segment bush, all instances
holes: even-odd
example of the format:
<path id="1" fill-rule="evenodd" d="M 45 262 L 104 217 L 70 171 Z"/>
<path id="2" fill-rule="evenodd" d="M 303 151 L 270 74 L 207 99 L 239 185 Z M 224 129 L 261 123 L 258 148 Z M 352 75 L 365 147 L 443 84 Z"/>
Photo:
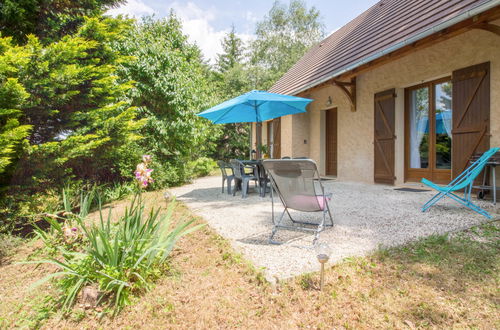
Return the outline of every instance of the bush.
<path id="1" fill-rule="evenodd" d="M 30 233 L 34 224 L 43 219 L 43 214 L 54 214 L 59 210 L 64 208 L 61 190 L 51 189 L 43 190 L 39 192 L 33 192 L 31 188 L 27 187 L 23 189 L 21 186 L 11 186 L 4 195 L 0 196 L 0 233 L 26 234 Z M 80 204 L 80 191 L 89 192 L 94 191 L 100 196 L 102 205 L 116 200 L 120 200 L 132 194 L 137 191 L 137 186 L 135 182 L 128 182 L 99 185 L 84 183 L 80 180 L 66 182 L 63 193 L 67 198 L 72 209 L 78 208 Z M 93 205 L 94 209 L 98 205 Z"/>
<path id="2" fill-rule="evenodd" d="M 102 199 L 101 202 L 104 204 L 114 201 L 123 199 L 128 196 L 133 194 L 137 189 L 137 185 L 134 181 L 129 183 L 117 183 L 105 185 L 101 186 L 96 189 Z"/>
<path id="3" fill-rule="evenodd" d="M 15 186 L 11 187 L 11 190 L 16 193 L 6 194 L 0 197 L 0 233 L 14 233 L 21 232 L 40 216 L 38 215 L 43 212 L 51 213 L 61 208 L 61 203 L 59 194 L 56 190 L 50 189 L 44 192 L 29 193 L 25 191 L 20 187 Z"/>
<path id="4" fill-rule="evenodd" d="M 209 175 L 217 166 L 216 162 L 212 159 L 205 157 L 201 157 L 191 162 L 190 161 L 189 166 L 190 170 L 193 177 L 199 177 Z"/>
<path id="5" fill-rule="evenodd" d="M 92 203 L 92 197 L 82 195 L 82 199 L 79 214 L 72 213 L 70 208 L 66 210 L 64 224 L 48 218 L 54 236 L 37 231 L 48 247 L 52 249 L 55 242 L 64 241 L 58 247 L 59 255 L 51 259 L 37 262 L 54 264 L 61 268 L 61 271 L 47 276 L 40 283 L 60 275 L 64 277 L 58 282 L 63 293 L 60 301 L 62 309 L 66 311 L 72 307 L 83 288 L 95 288 L 99 293 L 98 303 L 104 303 L 114 309 L 115 313 L 121 310 L 129 301 L 130 295 L 149 288 L 153 280 L 160 275 L 160 270 L 167 264 L 170 253 L 179 238 L 201 227 L 201 225 L 190 227 L 194 220 L 186 221 L 173 226 L 172 217 L 175 203 L 170 204 L 165 215 L 160 216 L 160 209 L 152 209 L 147 215 L 140 194 L 136 196 L 121 218 L 113 224 L 111 220 L 111 213 L 105 218 L 100 210 L 100 222 L 89 224 L 84 223 Z M 65 202 L 67 208 L 70 202 Z"/>

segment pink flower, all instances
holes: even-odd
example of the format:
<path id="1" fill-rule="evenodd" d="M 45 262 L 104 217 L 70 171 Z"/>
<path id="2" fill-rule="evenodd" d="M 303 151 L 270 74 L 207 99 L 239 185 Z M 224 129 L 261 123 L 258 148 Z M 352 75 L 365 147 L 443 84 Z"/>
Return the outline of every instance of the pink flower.
<path id="1" fill-rule="evenodd" d="M 78 229 L 76 227 L 72 227 L 71 230 L 71 231 L 76 232 Z"/>
<path id="2" fill-rule="evenodd" d="M 64 226 L 63 229 L 63 235 L 65 239 L 69 239 L 69 238 L 77 236 L 76 229 L 77 228 L 71 228 L 67 226 Z"/>
<path id="3" fill-rule="evenodd" d="M 153 179 L 151 178 L 151 174 L 154 170 L 148 168 L 148 164 L 151 162 L 152 158 L 150 155 L 143 155 L 143 162 L 142 162 L 138 164 L 134 173 L 137 181 L 139 185 L 143 188 L 147 187 L 149 183 L 153 183 Z"/>

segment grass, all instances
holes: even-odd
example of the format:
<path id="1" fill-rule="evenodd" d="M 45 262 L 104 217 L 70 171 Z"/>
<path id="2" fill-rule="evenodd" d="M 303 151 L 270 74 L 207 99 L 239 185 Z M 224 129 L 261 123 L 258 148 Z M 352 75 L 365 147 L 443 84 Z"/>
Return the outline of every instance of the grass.
<path id="1" fill-rule="evenodd" d="M 52 269 L 12 263 L 0 265 L 0 327 L 91 328 L 138 328 L 146 325 L 150 328 L 298 328 L 304 327 L 327 328 L 477 328 L 492 329 L 500 327 L 499 307 L 500 225 L 495 222 L 452 235 L 434 236 L 403 247 L 383 250 L 368 257 L 350 258 L 327 268 L 324 291 L 319 291 L 319 273 L 310 273 L 272 285 L 265 281 L 262 272 L 233 250 L 228 242 L 206 227 L 186 237 L 172 253 L 172 263 L 152 289 L 140 297 L 134 298 L 131 305 L 115 318 L 103 317 L 99 310 L 84 309 L 77 306 L 69 317 L 61 318 L 57 311 L 46 311 L 42 306 L 47 293 L 54 294 L 50 286 L 44 287 L 31 294 L 25 289 Z M 37 249 L 37 242 L 22 245 L 11 259 L 15 261 L 25 259 Z M 151 192 L 146 199 L 153 205 L 164 204 L 161 192 Z M 190 217 L 202 222 L 181 205 L 173 217 Z M 114 213 L 123 212 L 124 201 L 112 204 Z"/>
<path id="2" fill-rule="evenodd" d="M 21 238 L 18 237 L 5 234 L 0 234 L 0 266 L 10 257 L 15 253 L 17 248 L 20 244 L 22 242 Z"/>

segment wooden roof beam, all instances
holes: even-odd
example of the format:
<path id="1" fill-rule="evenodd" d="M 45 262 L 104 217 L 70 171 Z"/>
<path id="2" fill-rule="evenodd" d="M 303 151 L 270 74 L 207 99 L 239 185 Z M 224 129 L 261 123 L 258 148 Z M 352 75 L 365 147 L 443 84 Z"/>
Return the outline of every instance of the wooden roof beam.
<path id="1" fill-rule="evenodd" d="M 491 32 L 499 36 L 500 36 L 500 26 L 489 23 L 483 23 L 476 25 L 472 28 L 479 29 Z"/>
<path id="2" fill-rule="evenodd" d="M 348 82 L 344 82 L 336 80 L 333 80 L 332 83 L 335 86 L 339 87 L 342 92 L 346 95 L 350 103 L 351 107 L 351 111 L 354 112 L 356 111 L 356 77 L 354 77 Z"/>

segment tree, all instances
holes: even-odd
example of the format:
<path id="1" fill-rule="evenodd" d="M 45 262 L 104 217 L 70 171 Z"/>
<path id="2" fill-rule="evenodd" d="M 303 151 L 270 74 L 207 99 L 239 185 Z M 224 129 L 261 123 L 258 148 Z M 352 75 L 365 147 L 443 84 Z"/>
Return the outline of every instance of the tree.
<path id="1" fill-rule="evenodd" d="M 242 40 L 236 34 L 234 25 L 232 25 L 230 32 L 225 36 L 221 43 L 222 44 L 223 52 L 222 54 L 218 54 L 217 59 L 216 65 L 219 71 L 223 73 L 233 68 L 240 63 L 243 57 L 243 53 L 244 49 Z"/>
<path id="2" fill-rule="evenodd" d="M 267 71 L 261 89 L 267 89 L 301 58 L 310 47 L 321 40 L 324 36 L 324 26 L 320 19 L 320 12 L 314 7 L 307 9 L 305 3 L 299 0 L 291 0 L 288 6 L 276 0 L 268 15 L 265 16 L 263 20 L 257 23 L 256 34 L 256 40 L 251 44 L 252 52 L 251 59 L 253 63 L 262 67 Z"/>
<path id="3" fill-rule="evenodd" d="M 254 89 L 266 90 L 290 68 L 293 64 L 299 60 L 310 47 L 321 40 L 324 35 L 324 27 L 320 20 L 319 12 L 313 7 L 308 10 L 303 1 L 293 0 L 287 5 L 276 1 L 267 16 L 257 24 L 256 35 L 256 40 L 251 43 L 247 54 L 243 54 L 243 49 L 233 27 L 223 40 L 223 53 L 218 55 L 216 66 L 218 74 L 213 75 L 218 82 L 219 100 L 222 101 Z M 221 136 L 217 143 L 217 148 L 214 156 L 218 158 L 240 158 L 245 156 L 248 151 L 249 129 L 248 124 L 229 124 L 224 126 Z M 248 56 L 248 61 L 244 59 L 244 55 Z"/>
<path id="4" fill-rule="evenodd" d="M 12 38 L 1 38 L 0 41 L 0 179 L 0 186 L 4 186 L 7 183 L 15 164 L 21 155 L 24 144 L 31 128 L 31 125 L 22 125 L 20 119 L 24 113 L 20 110 L 29 96 L 24 87 L 15 76 L 18 67 L 27 64 L 29 60 L 26 56 L 22 56 L 20 49 L 12 45 Z"/>
<path id="5" fill-rule="evenodd" d="M 221 42 L 223 50 L 217 57 L 216 67 L 218 72 L 214 74 L 217 85 L 218 100 L 221 102 L 227 99 L 234 97 L 251 90 L 251 81 L 248 76 L 247 64 L 242 63 L 244 58 L 244 49 L 242 40 L 236 34 L 234 24 Z M 219 159 L 243 158 L 248 155 L 249 143 L 249 124 L 243 123 L 228 124 L 221 125 L 221 132 L 219 137 L 216 141 L 216 147 L 212 157 Z"/>
<path id="6" fill-rule="evenodd" d="M 27 42 L 27 36 L 31 34 L 38 36 L 41 40 L 56 40 L 64 36 L 75 32 L 80 25 L 84 23 L 84 17 L 95 17 L 100 15 L 107 9 L 118 5 L 125 2 L 125 0 L 88 0 L 80 1 L 58 0 L 2 0 L 0 3 L 0 30 L 3 36 L 12 36 L 15 42 L 19 44 Z"/>
<path id="7" fill-rule="evenodd" d="M 172 12 L 167 18 L 158 20 L 151 18 L 144 18 L 142 22 L 137 23 L 129 35 L 117 45 L 119 51 L 133 56 L 137 61 L 123 63 L 121 75 L 136 82 L 135 87 L 131 94 L 134 106 L 138 107 L 140 115 L 147 122 L 140 133 L 145 137 L 139 142 L 145 150 L 153 155 L 157 186 L 183 183 L 190 175 L 190 163 L 210 151 L 213 147 L 212 141 L 219 135 L 218 128 L 199 117 L 196 114 L 214 103 L 213 90 L 208 81 L 208 74 L 198 47 L 188 43 L 187 38 L 182 32 L 181 22 Z"/>
<path id="8" fill-rule="evenodd" d="M 24 59 L 16 56 L 15 51 L 9 55 L 9 61 L 0 61 L 0 175 L 2 179 L 0 179 L 0 185 L 5 184 L 4 179 L 8 176 L 6 173 L 12 163 L 16 161 L 19 156 L 22 143 L 29 134 L 30 125 L 21 125 L 19 119 L 23 115 L 20 109 L 29 95 L 16 78 L 8 77 L 15 69 L 15 64 Z M 11 48 L 11 38 L 5 38 L 0 40 L 0 49 Z"/>
<path id="9" fill-rule="evenodd" d="M 118 39 L 130 28 L 130 21 L 111 19 L 89 18 L 79 29 L 76 34 L 64 37 L 58 42 L 43 46 L 37 37 L 30 36 L 25 46 L 14 46 L 5 42 L 6 38 L 2 39 L 4 47 L 0 51 L 0 63 L 6 63 L 14 68 L 6 73 L 6 79 L 13 79 L 20 83 L 28 96 L 19 108 L 22 112 L 19 123 L 33 126 L 29 136 L 30 145 L 23 154 L 12 179 L 14 184 L 29 185 L 43 187 L 60 184 L 64 179 L 73 178 L 99 183 L 120 180 L 125 174 L 132 173 L 134 160 L 129 158 L 131 147 L 139 137 L 136 132 L 143 123 L 136 120 L 136 109 L 130 105 L 127 95 L 132 86 L 132 82 L 121 80 L 117 75 L 117 67 L 120 63 L 133 60 L 111 49 L 110 45 Z"/>

